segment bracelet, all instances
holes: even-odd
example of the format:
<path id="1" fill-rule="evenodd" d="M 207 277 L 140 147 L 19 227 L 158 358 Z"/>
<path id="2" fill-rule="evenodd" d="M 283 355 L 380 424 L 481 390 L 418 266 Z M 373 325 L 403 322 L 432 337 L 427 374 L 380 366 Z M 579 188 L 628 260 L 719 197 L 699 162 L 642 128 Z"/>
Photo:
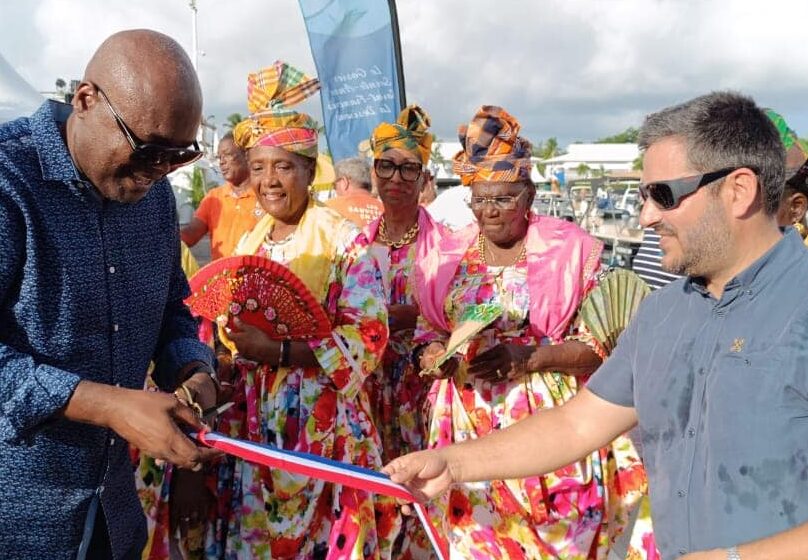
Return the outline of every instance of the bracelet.
<path id="1" fill-rule="evenodd" d="M 291 345 L 289 340 L 282 340 L 280 343 L 277 369 L 284 368 L 288 368 L 290 364 L 290 345 Z"/>
<path id="2" fill-rule="evenodd" d="M 219 379 L 214 369 L 206 364 L 200 364 L 191 369 L 191 370 L 186 376 L 184 380 L 185 381 L 189 379 L 194 375 L 198 373 L 204 373 L 208 375 L 211 379 L 218 393 L 221 387 Z"/>
<path id="3" fill-rule="evenodd" d="M 726 559 L 729 560 L 742 560 L 740 555 L 736 546 L 733 546 L 726 550 L 727 554 Z"/>

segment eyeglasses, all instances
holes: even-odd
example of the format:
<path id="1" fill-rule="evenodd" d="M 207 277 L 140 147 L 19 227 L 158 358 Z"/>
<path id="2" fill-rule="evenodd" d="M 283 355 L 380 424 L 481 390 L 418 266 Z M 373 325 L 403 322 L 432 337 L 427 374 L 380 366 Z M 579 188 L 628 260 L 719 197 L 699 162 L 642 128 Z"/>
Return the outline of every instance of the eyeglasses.
<path id="1" fill-rule="evenodd" d="M 739 169 L 746 167 L 757 173 L 757 169 L 747 166 L 740 166 L 723 169 L 703 174 L 672 180 L 652 182 L 639 186 L 641 198 L 645 201 L 651 198 L 662 210 L 668 210 L 676 208 L 683 198 L 692 194 L 700 188 L 726 176 Z"/>
<path id="2" fill-rule="evenodd" d="M 470 202 L 470 207 L 474 210 L 480 210 L 488 203 L 492 204 L 497 210 L 512 210 L 517 209 L 518 201 L 523 194 L 528 191 L 524 190 L 517 195 L 485 196 L 472 196 Z"/>
<path id="3" fill-rule="evenodd" d="M 422 164 L 414 162 L 405 162 L 401 164 L 397 164 L 390 160 L 384 159 L 374 159 L 374 168 L 377 176 L 382 179 L 391 179 L 398 170 L 401 180 L 411 182 L 418 180 L 423 171 Z"/>
<path id="4" fill-rule="evenodd" d="M 195 140 L 192 144 L 193 148 L 181 148 L 140 141 L 112 105 L 107 96 L 99 86 L 93 84 L 112 114 L 119 128 L 127 140 L 132 150 L 132 160 L 149 167 L 158 168 L 167 164 L 172 168 L 177 168 L 191 163 L 201 158 L 203 154 Z"/>

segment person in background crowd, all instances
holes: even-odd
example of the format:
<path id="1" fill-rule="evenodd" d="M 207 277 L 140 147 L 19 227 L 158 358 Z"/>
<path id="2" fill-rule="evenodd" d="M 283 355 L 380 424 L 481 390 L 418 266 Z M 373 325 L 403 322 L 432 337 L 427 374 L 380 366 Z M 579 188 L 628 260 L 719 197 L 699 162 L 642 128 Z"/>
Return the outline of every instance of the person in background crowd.
<path id="1" fill-rule="evenodd" d="M 218 162 L 226 183 L 209 191 L 202 200 L 190 223 L 181 228 L 181 239 L 190 247 L 195 246 L 204 235 L 209 234 L 211 261 L 231 255 L 241 237 L 253 228 L 263 215 L 263 211 L 253 190 L 250 186 L 248 165 L 244 152 L 234 143 L 232 132 L 228 132 L 219 142 L 218 151 Z"/>
<path id="2" fill-rule="evenodd" d="M 376 263 L 363 246 L 353 243 L 359 231 L 351 223 L 311 198 L 309 189 L 314 178 L 317 153 L 317 124 L 311 117 L 288 108 L 319 90 L 319 83 L 281 61 L 248 76 L 248 104 L 252 116 L 234 128 L 234 142 L 248 153 L 251 182 L 266 215 L 240 243 L 236 254 L 263 256 L 285 265 L 305 283 L 325 309 L 333 325 L 332 337 L 310 340 L 271 340 L 259 329 L 236 321 L 236 328 L 225 334 L 235 349 L 237 405 L 219 428 L 229 435 L 300 452 L 312 453 L 358 466 L 376 469 L 382 467 L 379 437 L 371 418 L 365 385 L 367 377 L 377 368 L 388 338 L 386 304 Z M 266 469 L 238 459 L 222 463 L 218 484 L 219 503 L 213 528 L 208 534 L 208 554 L 215 557 L 270 558 L 344 558 L 390 557 L 383 551 L 393 529 L 393 516 L 375 516 L 372 494 L 275 469 Z"/>
<path id="3" fill-rule="evenodd" d="M 70 106 L 48 101 L 33 116 L 0 125 L 0 393 L 4 407 L 0 419 L 0 547 L 5 558 L 139 558 L 146 539 L 143 513 L 135 492 L 127 442 L 152 456 L 186 467 L 197 467 L 218 453 L 198 447 L 182 431 L 204 429 L 194 410 L 169 393 L 182 383 L 193 400 L 205 409 L 216 404 L 212 351 L 196 339 L 196 324 L 182 300 L 190 293 L 180 265 L 180 244 L 175 203 L 166 174 L 202 156 L 194 140 L 201 117 L 202 97 L 196 74 L 184 50 L 171 38 L 150 30 L 129 30 L 113 35 L 103 42 L 90 60 Z M 154 360 L 154 379 L 168 394 L 143 392 L 146 371 Z"/>
<path id="4" fill-rule="evenodd" d="M 435 177 L 427 166 L 424 170 L 424 186 L 419 196 L 419 205 L 426 207 L 430 205 L 437 198 L 436 183 Z"/>
<path id="5" fill-rule="evenodd" d="M 643 460 L 649 474 L 655 535 L 663 558 L 681 557 L 686 560 L 795 560 L 804 558 L 808 543 L 808 454 L 808 404 L 806 384 L 808 301 L 784 296 L 802 291 L 808 273 L 808 253 L 795 230 L 780 231 L 776 218 L 784 184 L 785 149 L 774 125 L 750 98 L 731 92 L 715 92 L 649 115 L 640 130 L 639 143 L 644 152 L 641 224 L 662 234 L 663 267 L 687 275 L 646 298 L 611 355 L 574 399 L 565 406 L 541 413 L 491 437 L 397 459 L 386 468 L 396 482 L 405 483 L 423 498 L 441 493 L 452 483 L 499 478 L 512 479 L 550 471 L 582 456 L 638 423 L 643 443 Z"/>
<path id="6" fill-rule="evenodd" d="M 336 196 L 324 204 L 337 212 L 360 228 L 365 226 L 379 217 L 383 210 L 383 205 L 371 192 L 370 166 L 364 158 L 356 157 L 341 160 L 334 165 L 336 178 L 334 185 Z"/>
<path id="7" fill-rule="evenodd" d="M 454 169 L 471 193 L 471 207 L 476 219 L 472 226 L 443 238 L 438 247 L 439 265 L 419 295 L 421 315 L 415 337 L 421 369 L 431 372 L 437 357 L 445 351 L 447 339 L 469 310 L 481 304 L 498 304 L 503 313 L 469 343 L 462 357 L 452 357 L 438 371 L 429 395 L 429 447 L 440 449 L 459 441 L 478 438 L 520 422 L 543 409 L 552 409 L 569 400 L 606 356 L 602 343 L 594 338 L 576 312 L 584 298 L 596 284 L 603 245 L 574 224 L 530 211 L 536 189 L 530 179 L 530 142 L 519 136 L 520 124 L 501 107 L 482 106 L 469 125 L 460 128 L 461 151 L 455 158 Z M 548 558 L 604 558 L 621 532 L 630 540 L 634 515 L 646 488 L 645 472 L 629 439 L 621 436 L 612 445 L 608 440 L 581 460 L 579 455 L 541 475 L 511 481 L 509 477 L 478 484 L 456 484 L 446 497 L 431 505 L 431 516 L 447 533 L 452 554 L 464 558 L 487 557 L 517 559 Z M 631 555 L 639 559 L 655 552 L 652 533 L 646 532 Z M 496 461 L 508 462 L 510 455 L 499 454 Z"/>
<path id="8" fill-rule="evenodd" d="M 475 216 L 470 207 L 470 190 L 462 185 L 459 185 L 448 188 L 437 195 L 434 201 L 427 205 L 427 209 L 436 221 L 451 230 L 456 231 L 464 228 L 475 221 Z"/>
<path id="9" fill-rule="evenodd" d="M 384 205 L 384 214 L 365 230 L 363 235 L 380 267 L 388 309 L 390 337 L 381 365 L 368 380 L 370 399 L 374 419 L 382 439 L 383 457 L 386 463 L 401 454 L 425 448 L 424 420 L 422 410 L 429 383 L 419 376 L 411 361 L 413 333 L 419 313 L 418 294 L 423 293 L 426 280 L 438 258 L 437 247 L 439 238 L 447 233 L 419 204 L 419 197 L 427 180 L 426 165 L 429 159 L 433 136 L 428 130 L 430 119 L 421 107 L 413 105 L 403 109 L 395 123 L 382 123 L 374 129 L 370 142 L 374 157 L 372 181 Z M 394 503 L 381 499 L 376 502 L 379 509 L 387 507 L 403 525 L 393 549 L 393 559 L 428 558 L 431 553 L 431 546 L 416 517 L 397 518 Z"/>
<path id="10" fill-rule="evenodd" d="M 780 227 L 792 226 L 807 244 L 808 230 L 805 223 L 805 217 L 808 206 L 808 162 L 805 151 L 801 144 L 797 135 L 786 123 L 783 117 L 771 109 L 765 109 L 766 113 L 777 129 L 786 151 L 786 180 L 777 213 L 777 222 Z"/>

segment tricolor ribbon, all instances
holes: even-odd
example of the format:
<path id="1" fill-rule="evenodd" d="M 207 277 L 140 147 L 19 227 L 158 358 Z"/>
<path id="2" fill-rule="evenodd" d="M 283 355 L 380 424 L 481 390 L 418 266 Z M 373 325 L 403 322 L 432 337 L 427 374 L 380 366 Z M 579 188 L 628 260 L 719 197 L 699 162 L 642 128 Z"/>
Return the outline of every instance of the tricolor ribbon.
<path id="1" fill-rule="evenodd" d="M 394 482 L 385 474 L 311 454 L 282 449 L 272 446 L 231 438 L 217 432 L 200 432 L 191 435 L 202 443 L 209 446 L 252 463 L 349 487 L 392 497 L 412 503 L 439 560 L 449 560 L 448 545 L 429 520 L 424 506 L 417 502 L 413 494 L 403 486 Z"/>

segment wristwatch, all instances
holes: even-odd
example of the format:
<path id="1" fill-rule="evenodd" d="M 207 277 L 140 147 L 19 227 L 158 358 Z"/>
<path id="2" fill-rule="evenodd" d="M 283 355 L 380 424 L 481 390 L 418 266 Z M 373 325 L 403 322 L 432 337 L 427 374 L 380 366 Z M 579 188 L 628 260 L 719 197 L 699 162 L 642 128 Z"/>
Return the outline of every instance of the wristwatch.
<path id="1" fill-rule="evenodd" d="M 217 391 L 220 389 L 220 383 L 217 375 L 214 369 L 210 366 L 203 363 L 201 363 L 194 366 L 186 375 L 185 380 L 190 379 L 194 375 L 198 373 L 206 373 L 210 377 L 213 382 L 215 386 Z"/>
<path id="2" fill-rule="evenodd" d="M 737 547 L 733 546 L 728 549 L 727 550 L 727 554 L 726 559 L 729 560 L 741 560 L 741 557 L 738 551 Z"/>

